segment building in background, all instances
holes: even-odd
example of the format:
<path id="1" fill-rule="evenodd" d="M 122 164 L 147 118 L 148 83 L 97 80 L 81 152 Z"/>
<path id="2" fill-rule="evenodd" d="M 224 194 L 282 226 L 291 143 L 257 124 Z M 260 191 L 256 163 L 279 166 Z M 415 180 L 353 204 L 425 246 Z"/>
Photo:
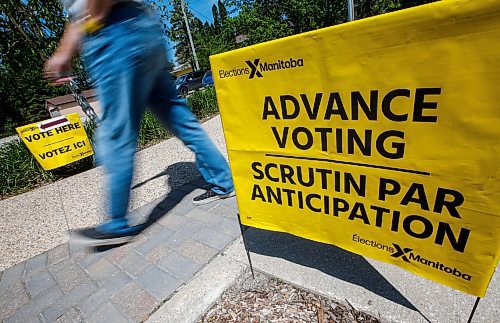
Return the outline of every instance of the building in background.
<path id="1" fill-rule="evenodd" d="M 193 70 L 192 66 L 188 63 L 184 63 L 186 64 L 179 65 L 175 67 L 174 68 L 171 73 L 173 75 L 177 78 L 182 75 L 193 71 Z"/>

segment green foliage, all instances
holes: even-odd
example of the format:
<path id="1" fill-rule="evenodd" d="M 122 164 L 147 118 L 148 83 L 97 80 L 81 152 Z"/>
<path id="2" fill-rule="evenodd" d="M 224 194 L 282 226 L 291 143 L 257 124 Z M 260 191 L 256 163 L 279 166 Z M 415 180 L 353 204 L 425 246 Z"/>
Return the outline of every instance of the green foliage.
<path id="1" fill-rule="evenodd" d="M 359 0 L 355 2 L 357 3 L 355 15 L 357 19 L 360 19 L 376 15 L 385 13 L 416 6 L 437 1 L 438 0 Z"/>
<path id="2" fill-rule="evenodd" d="M 222 26 L 220 17 L 219 16 L 219 12 L 217 6 L 214 4 L 212 7 L 212 13 L 214 21 L 213 24 L 215 33 L 220 33 L 221 31 Z"/>
<path id="3" fill-rule="evenodd" d="M 217 3 L 220 19 L 221 25 L 224 25 L 225 22 L 228 17 L 228 12 L 224 3 L 220 0 L 218 0 L 218 5 Z"/>
<path id="4" fill-rule="evenodd" d="M 175 56 L 178 63 L 192 62 L 193 59 L 189 43 L 189 40 L 186 27 L 183 13 L 181 0 L 168 0 L 168 3 L 171 8 L 169 11 L 165 1 L 159 0 L 148 0 L 147 2 L 152 9 L 157 13 L 164 28 L 165 33 L 175 44 Z M 193 14 L 185 7 L 188 23 L 192 28 L 195 24 L 195 19 Z M 167 23 L 171 25 L 167 28 Z"/>
<path id="5" fill-rule="evenodd" d="M 172 135 L 162 126 L 161 122 L 156 119 L 151 112 L 147 111 L 146 112 L 142 121 L 140 130 L 139 135 L 139 148 L 141 149 L 168 138 Z"/>
<path id="6" fill-rule="evenodd" d="M 58 40 L 62 33 L 66 20 L 58 0 L 8 0 L 0 2 L 0 30 L 2 34 L 0 38 L 0 135 L 5 136 L 15 133 L 15 127 L 48 118 L 49 115 L 44 106 L 46 99 L 66 94 L 70 91 L 64 87 L 52 87 L 42 77 L 43 64 L 46 58 L 50 56 L 56 47 Z"/>
<path id="7" fill-rule="evenodd" d="M 222 34 L 213 33 L 210 28 L 207 32 L 202 32 L 195 35 L 195 39 L 194 41 L 197 53 L 200 69 L 205 70 L 210 69 L 210 65 L 209 58 L 212 55 L 228 51 L 234 49 L 234 43 Z"/>
<path id="8" fill-rule="evenodd" d="M 264 15 L 267 6 L 244 6 L 236 17 L 230 18 L 226 23 L 226 28 L 232 31 L 234 35 L 246 35 L 249 39 L 242 45 L 250 45 L 291 35 L 293 31 L 285 20 L 278 18 L 279 14 L 276 12 L 272 12 L 274 8 L 270 8 L 271 11 Z"/>
<path id="9" fill-rule="evenodd" d="M 215 89 L 212 85 L 194 92 L 188 99 L 188 105 L 196 116 L 199 118 L 203 118 L 218 113 L 218 107 Z"/>

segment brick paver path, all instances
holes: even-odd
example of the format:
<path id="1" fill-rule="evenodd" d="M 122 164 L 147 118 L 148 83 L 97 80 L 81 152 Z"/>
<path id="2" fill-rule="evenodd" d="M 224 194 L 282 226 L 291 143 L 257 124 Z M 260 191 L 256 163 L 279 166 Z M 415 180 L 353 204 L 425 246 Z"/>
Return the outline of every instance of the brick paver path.
<path id="1" fill-rule="evenodd" d="M 131 243 L 99 252 L 88 250 L 71 250 L 69 245 L 65 244 L 16 265 L 0 273 L 0 321 L 10 322 L 142 322 L 178 289 L 193 278 L 198 271 L 240 235 L 237 217 L 237 208 L 235 198 L 196 207 L 191 203 L 192 197 L 203 192 L 199 187 L 199 179 L 133 212 L 134 218 L 149 217 L 155 219 L 154 223 Z"/>

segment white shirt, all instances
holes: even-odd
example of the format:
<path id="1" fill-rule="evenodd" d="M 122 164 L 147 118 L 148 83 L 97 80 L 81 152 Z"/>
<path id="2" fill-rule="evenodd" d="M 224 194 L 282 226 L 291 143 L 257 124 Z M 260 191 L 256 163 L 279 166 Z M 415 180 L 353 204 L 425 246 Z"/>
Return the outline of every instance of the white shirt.
<path id="1" fill-rule="evenodd" d="M 86 16 L 87 4 L 87 0 L 60 0 L 62 4 L 69 14 L 70 20 L 74 21 L 82 18 Z M 114 0 L 113 2 L 115 3 L 132 1 L 134 0 Z M 139 0 L 135 0 L 135 2 L 144 2 Z"/>

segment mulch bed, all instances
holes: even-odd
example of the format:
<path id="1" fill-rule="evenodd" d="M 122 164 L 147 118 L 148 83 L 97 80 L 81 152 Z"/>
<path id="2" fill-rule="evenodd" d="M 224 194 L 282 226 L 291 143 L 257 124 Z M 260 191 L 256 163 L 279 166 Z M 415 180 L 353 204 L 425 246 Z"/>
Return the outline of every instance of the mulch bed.
<path id="1" fill-rule="evenodd" d="M 378 323 L 382 321 L 373 316 L 355 309 L 349 303 L 344 304 L 296 287 L 292 285 L 260 273 L 256 273 L 255 281 L 250 274 L 246 273 L 230 288 L 220 298 L 205 314 L 197 323 L 218 322 L 315 322 L 321 323 L 346 322 Z"/>

